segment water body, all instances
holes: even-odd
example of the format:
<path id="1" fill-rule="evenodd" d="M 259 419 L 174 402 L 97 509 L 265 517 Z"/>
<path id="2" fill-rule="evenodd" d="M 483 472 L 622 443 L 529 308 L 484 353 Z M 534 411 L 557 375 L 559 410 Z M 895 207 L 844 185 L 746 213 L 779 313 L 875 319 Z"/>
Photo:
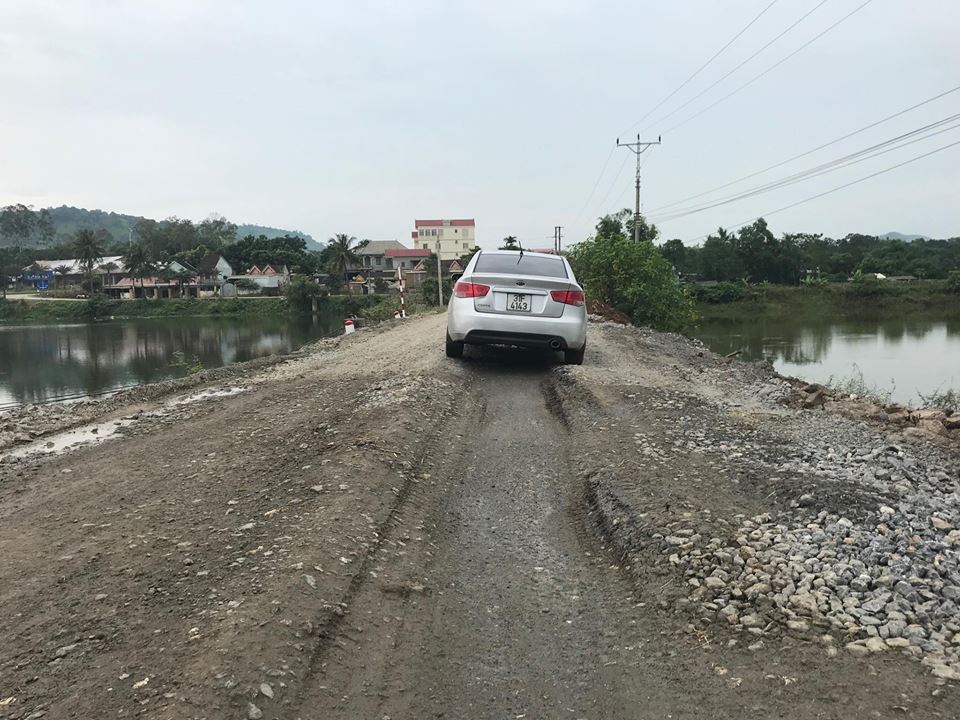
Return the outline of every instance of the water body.
<path id="1" fill-rule="evenodd" d="M 67 324 L 0 325 L 0 409 L 21 404 L 97 396 L 117 389 L 187 375 L 192 367 L 214 368 L 273 354 L 288 353 L 316 339 L 342 331 L 342 318 L 322 316 L 318 318 L 279 317 L 195 318 L 135 319 L 119 321 Z"/>
<path id="2" fill-rule="evenodd" d="M 960 317 L 940 315 L 911 315 L 878 319 L 828 319 L 766 317 L 761 314 L 747 318 L 705 320 L 696 335 L 715 352 L 725 354 L 740 350 L 744 359 L 768 359 L 780 373 L 815 382 L 835 384 L 854 379 L 897 402 L 917 404 L 923 396 L 950 389 L 960 390 Z"/>

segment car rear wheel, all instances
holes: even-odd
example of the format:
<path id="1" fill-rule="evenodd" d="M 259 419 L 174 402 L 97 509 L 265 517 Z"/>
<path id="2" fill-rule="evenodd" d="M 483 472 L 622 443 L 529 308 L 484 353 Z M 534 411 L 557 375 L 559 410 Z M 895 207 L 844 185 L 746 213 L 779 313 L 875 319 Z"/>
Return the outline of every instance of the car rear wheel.
<path id="1" fill-rule="evenodd" d="M 586 346 L 585 343 L 580 349 L 576 350 L 568 349 L 564 351 L 564 360 L 565 364 L 583 365 Z"/>
<path id="2" fill-rule="evenodd" d="M 460 341 L 453 341 L 447 333 L 445 346 L 446 356 L 450 358 L 461 358 L 464 351 L 464 342 Z"/>

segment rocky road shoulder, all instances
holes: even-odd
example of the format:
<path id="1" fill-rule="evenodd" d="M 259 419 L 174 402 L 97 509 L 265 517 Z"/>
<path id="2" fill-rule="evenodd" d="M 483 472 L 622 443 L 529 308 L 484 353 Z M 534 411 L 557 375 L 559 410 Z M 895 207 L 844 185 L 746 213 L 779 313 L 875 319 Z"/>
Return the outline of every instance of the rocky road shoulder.
<path id="1" fill-rule="evenodd" d="M 687 632 L 708 642 L 726 642 L 760 655 L 777 646 L 819 645 L 824 658 L 858 657 L 872 673 L 879 662 L 896 658 L 903 676 L 890 675 L 893 686 L 907 691 L 913 704 L 924 700 L 906 677 L 925 678 L 925 696 L 942 699 L 949 684 L 960 681 L 960 457 L 956 450 L 893 434 L 896 429 L 834 413 L 785 407 L 794 389 L 762 365 L 728 361 L 683 338 L 603 323 L 594 329 L 592 349 L 583 368 L 558 368 L 552 382 L 558 408 L 579 432 L 581 474 L 588 487 L 598 528 L 618 547 L 633 571 L 640 594 L 687 621 Z"/>

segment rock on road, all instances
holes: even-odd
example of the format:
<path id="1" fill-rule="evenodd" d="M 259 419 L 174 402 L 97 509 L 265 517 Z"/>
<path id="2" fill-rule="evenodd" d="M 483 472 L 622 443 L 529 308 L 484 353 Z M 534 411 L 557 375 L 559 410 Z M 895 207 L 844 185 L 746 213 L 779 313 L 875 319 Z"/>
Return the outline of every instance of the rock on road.
<path id="1" fill-rule="evenodd" d="M 144 401 L 110 411 L 123 436 L 65 453 L 0 460 L 0 717 L 299 718 L 743 718 L 956 717 L 957 700 L 947 664 L 939 677 L 918 660 L 950 653 L 844 651 L 845 638 L 819 617 L 779 618 L 772 598 L 757 602 L 766 626 L 752 629 L 738 600 L 736 623 L 720 619 L 732 573 L 697 576 L 695 529 L 682 530 L 675 564 L 648 545 L 670 541 L 660 524 L 680 522 L 717 535 L 736 517 L 796 512 L 745 463 L 748 452 L 779 457 L 800 416 L 773 403 L 769 373 L 722 361 L 678 338 L 604 324 L 591 326 L 586 365 L 567 369 L 548 356 L 500 349 L 470 350 L 462 363 L 444 358 L 442 314 L 390 324 L 327 343 L 273 367 L 241 371 L 226 383 L 233 395 L 178 402 Z M 707 437 L 696 451 L 676 452 L 680 429 L 721 427 L 729 433 L 763 430 L 747 450 Z M 957 630 L 936 631 L 949 643 Z"/>

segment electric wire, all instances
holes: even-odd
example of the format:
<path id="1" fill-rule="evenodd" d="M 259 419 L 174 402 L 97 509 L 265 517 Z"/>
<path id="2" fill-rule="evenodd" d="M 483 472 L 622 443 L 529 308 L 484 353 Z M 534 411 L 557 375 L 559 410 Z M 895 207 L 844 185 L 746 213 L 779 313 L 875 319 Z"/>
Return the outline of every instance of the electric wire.
<path id="1" fill-rule="evenodd" d="M 896 164 L 814 195 L 767 212 L 762 213 L 754 217 L 733 224 L 733 228 L 737 229 L 749 223 L 793 208 L 831 194 L 913 163 L 956 146 L 960 144 L 960 139 L 953 142 Z M 688 241 L 692 243 L 709 237 L 708 233 Z"/>
<path id="2" fill-rule="evenodd" d="M 620 135 L 624 135 L 632 130 L 661 107 L 685 87 L 725 51 L 778 2 L 778 0 L 774 0 L 762 9 L 751 21 L 738 32 L 713 55 L 671 92 L 652 108 L 642 117 Z"/>
<path id="3" fill-rule="evenodd" d="M 710 189 L 664 205 L 654 208 L 653 212 L 663 210 L 713 193 L 757 176 L 807 156 L 871 129 L 960 90 L 960 84 L 954 87 L 913 105 L 821 145 L 757 171 Z"/>
<path id="4" fill-rule="evenodd" d="M 573 224 L 577 222 L 586 210 L 597 190 L 616 149 L 616 145 L 612 145 L 595 183 L 583 205 L 575 217 Z"/>
<path id="5" fill-rule="evenodd" d="M 836 159 L 780 179 L 742 191 L 729 197 L 715 200 L 700 206 L 684 208 L 667 213 L 650 215 L 658 221 L 674 220 L 752 197 L 848 167 L 928 139 L 960 127 L 960 123 L 932 132 L 936 128 L 948 123 L 960 120 L 960 112 L 944 119 Z M 916 135 L 922 136 L 908 140 Z"/>
<path id="6" fill-rule="evenodd" d="M 829 0 L 822 0 L 819 3 L 767 43 L 710 85 L 664 116 L 647 128 L 657 125 L 672 117 L 711 90 L 726 79 L 739 70 L 793 29 L 826 3 Z"/>
<path id="7" fill-rule="evenodd" d="M 865 0 L 864 2 L 816 35 L 799 47 L 777 62 L 735 89 L 682 121 L 668 128 L 665 133 L 676 129 L 691 121 L 730 98 L 760 79 L 800 52 L 861 10 L 874 0 Z"/>

